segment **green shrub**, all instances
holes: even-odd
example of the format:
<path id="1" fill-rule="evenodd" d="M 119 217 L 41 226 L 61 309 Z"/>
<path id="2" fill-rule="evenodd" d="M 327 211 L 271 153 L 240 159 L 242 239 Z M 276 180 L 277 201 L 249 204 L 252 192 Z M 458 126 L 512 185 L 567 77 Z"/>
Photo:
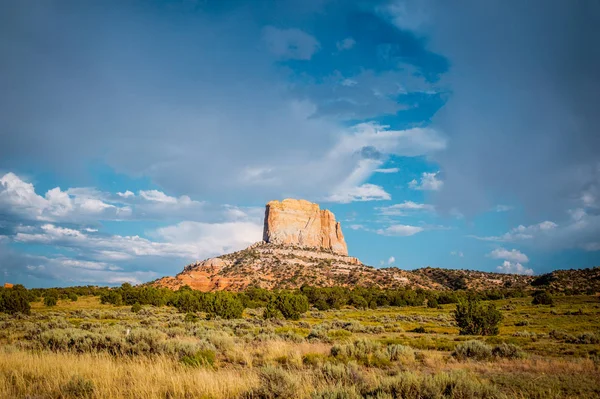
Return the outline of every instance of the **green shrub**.
<path id="1" fill-rule="evenodd" d="M 459 302 L 454 313 L 454 317 L 460 331 L 460 335 L 497 335 L 499 332 L 499 325 L 503 317 L 501 313 L 494 304 L 490 303 L 485 306 L 473 297 L 465 301 Z"/>
<path id="2" fill-rule="evenodd" d="M 87 398 L 92 397 L 94 392 L 95 388 L 93 381 L 87 380 L 80 376 L 75 376 L 61 389 L 67 397 L 83 398 Z"/>
<path id="3" fill-rule="evenodd" d="M 241 318 L 242 314 L 244 310 L 244 306 L 240 299 L 235 294 L 228 292 L 217 292 L 209 297 L 208 304 L 208 317 L 213 318 L 216 316 L 226 319 L 232 319 Z"/>
<path id="4" fill-rule="evenodd" d="M 53 296 L 46 296 L 44 299 L 44 305 L 48 307 L 52 307 L 57 305 L 57 298 Z"/>
<path id="5" fill-rule="evenodd" d="M 294 294 L 285 292 L 281 292 L 271 299 L 267 305 L 264 314 L 264 319 L 277 318 L 282 315 L 285 319 L 298 320 L 302 314 L 308 311 L 309 306 L 308 303 L 308 299 L 303 294 Z"/>
<path id="6" fill-rule="evenodd" d="M 494 347 L 492 350 L 492 355 L 496 357 L 512 359 L 516 359 L 523 358 L 525 355 L 523 351 L 517 346 L 512 344 L 503 343 Z"/>
<path id="7" fill-rule="evenodd" d="M 0 290 L 0 312 L 11 314 L 21 313 L 26 314 L 30 314 L 30 310 L 29 297 L 27 291 L 24 289 L 17 289 L 16 290 L 14 286 L 12 289 L 6 289 Z"/>
<path id="8" fill-rule="evenodd" d="M 187 355 L 182 357 L 180 361 L 184 364 L 191 367 L 203 367 L 210 366 L 210 367 L 214 366 L 216 359 L 216 355 L 214 350 L 206 349 L 199 351 L 192 355 Z"/>
<path id="9" fill-rule="evenodd" d="M 100 298 L 100 302 L 103 304 L 112 304 L 116 306 L 120 306 L 123 304 L 123 300 L 121 294 L 120 294 L 114 290 L 109 290 L 101 294 Z"/>
<path id="10" fill-rule="evenodd" d="M 532 302 L 533 305 L 553 305 L 553 300 L 549 293 L 545 291 L 539 291 L 534 294 L 534 296 Z"/>
<path id="11" fill-rule="evenodd" d="M 195 323 L 199 321 L 199 318 L 197 314 L 190 312 L 186 314 L 184 318 L 184 322 L 189 323 Z"/>
<path id="12" fill-rule="evenodd" d="M 475 340 L 471 340 L 457 345 L 451 355 L 459 360 L 463 360 L 470 359 L 481 361 L 486 360 L 490 360 L 492 357 L 492 348 L 488 345 L 480 341 Z"/>
<path id="13" fill-rule="evenodd" d="M 74 293 L 72 292 L 68 294 L 68 299 L 72 301 L 72 302 L 76 302 L 78 300 L 78 296 Z"/>
<path id="14" fill-rule="evenodd" d="M 136 313 L 140 312 L 142 309 L 142 307 L 139 303 L 135 303 L 131 308 L 131 312 Z"/>
<path id="15" fill-rule="evenodd" d="M 265 309 L 263 313 L 263 318 L 266 319 L 278 319 L 283 318 L 283 315 L 279 309 L 275 301 L 270 301 L 265 308 Z"/>
<path id="16" fill-rule="evenodd" d="M 439 303 L 438 303 L 437 299 L 432 297 L 433 298 L 428 299 L 427 302 L 427 307 L 430 308 L 436 308 L 440 307 Z"/>

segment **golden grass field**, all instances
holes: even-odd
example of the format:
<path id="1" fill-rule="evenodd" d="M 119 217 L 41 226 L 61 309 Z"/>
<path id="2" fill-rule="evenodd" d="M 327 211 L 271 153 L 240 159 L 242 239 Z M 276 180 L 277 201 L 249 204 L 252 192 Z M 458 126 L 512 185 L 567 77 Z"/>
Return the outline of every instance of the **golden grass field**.
<path id="1" fill-rule="evenodd" d="M 0 315 L 0 398 L 413 398 L 599 398 L 600 393 L 600 299 L 595 296 L 556 296 L 554 306 L 532 306 L 530 297 L 493 301 L 504 315 L 499 335 L 490 337 L 460 336 L 452 318 L 453 305 L 444 305 L 440 310 L 421 307 L 383 308 L 372 310 L 345 309 L 326 311 L 310 311 L 298 321 L 271 321 L 260 318 L 261 309 L 246 309 L 243 319 L 184 321 L 184 315 L 169 307 L 145 307 L 140 313 L 133 313 L 130 308 L 100 304 L 97 297 L 89 296 L 74 302 L 62 300 L 54 308 L 33 302 L 31 316 Z M 468 340 L 479 340 L 492 347 L 504 342 L 517 345 L 524 356 L 459 360 L 451 354 L 455 347 Z M 424 328 L 425 333 L 409 332 L 420 327 Z"/>

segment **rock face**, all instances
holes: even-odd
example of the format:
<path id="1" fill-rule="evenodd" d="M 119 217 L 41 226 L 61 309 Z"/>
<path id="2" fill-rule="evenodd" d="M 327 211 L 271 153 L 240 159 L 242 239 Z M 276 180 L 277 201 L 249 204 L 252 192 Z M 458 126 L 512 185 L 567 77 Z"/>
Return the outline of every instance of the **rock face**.
<path id="1" fill-rule="evenodd" d="M 305 200 L 285 199 L 281 201 L 270 201 L 266 206 L 263 236 L 263 240 L 267 243 L 324 249 L 330 250 L 336 254 L 347 256 L 348 252 L 342 231 L 340 223 L 336 222 L 334 214 L 328 210 L 321 210 L 317 204 Z"/>

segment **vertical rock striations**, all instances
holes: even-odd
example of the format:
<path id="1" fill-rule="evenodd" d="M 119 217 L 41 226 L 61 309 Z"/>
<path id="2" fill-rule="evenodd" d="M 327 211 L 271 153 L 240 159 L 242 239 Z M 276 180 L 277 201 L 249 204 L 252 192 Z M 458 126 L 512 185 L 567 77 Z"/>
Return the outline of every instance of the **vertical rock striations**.
<path id="1" fill-rule="evenodd" d="M 282 245 L 295 245 L 303 247 L 309 247 L 326 249 L 338 254 L 347 256 L 348 252 L 342 231 L 340 223 L 336 222 L 334 214 L 328 210 L 321 210 L 318 205 L 305 200 L 285 199 L 281 201 L 270 201 L 266 206 L 263 236 L 265 242 Z"/>

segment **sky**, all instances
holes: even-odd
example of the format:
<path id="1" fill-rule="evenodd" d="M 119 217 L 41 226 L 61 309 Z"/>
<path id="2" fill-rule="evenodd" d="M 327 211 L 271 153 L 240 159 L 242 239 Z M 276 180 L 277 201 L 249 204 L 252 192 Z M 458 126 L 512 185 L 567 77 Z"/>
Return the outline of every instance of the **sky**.
<path id="1" fill-rule="evenodd" d="M 414 269 L 428 266 L 538 275 L 557 269 L 600 266 L 600 60 L 600 3 L 594 0 L 468 1 L 457 3 L 440 0 L 285 0 L 77 1 L 73 0 L 21 1 L 0 1 L 0 280 L 30 287 L 135 284 L 178 273 L 186 264 L 241 249 L 262 239 L 264 204 L 272 199 L 305 198 L 333 211 L 342 225 L 350 254 L 373 266 Z"/>

